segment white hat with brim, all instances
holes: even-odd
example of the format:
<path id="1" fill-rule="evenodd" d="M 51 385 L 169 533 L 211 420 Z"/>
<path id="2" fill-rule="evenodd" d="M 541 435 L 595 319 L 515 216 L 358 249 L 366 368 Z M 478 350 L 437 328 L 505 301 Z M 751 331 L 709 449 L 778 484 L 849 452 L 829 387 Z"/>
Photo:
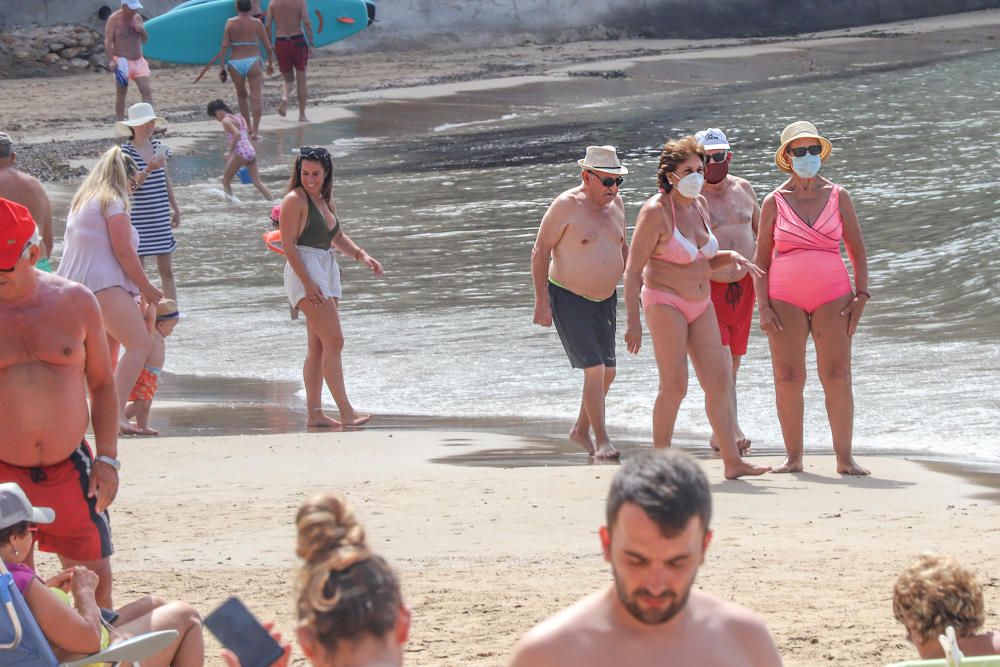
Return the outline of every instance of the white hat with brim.
<path id="1" fill-rule="evenodd" d="M 156 128 L 161 128 L 166 126 L 166 120 L 156 115 L 153 107 L 148 103 L 142 102 L 132 105 L 128 110 L 128 119 L 116 122 L 115 124 L 118 135 L 129 136 L 131 133 L 130 129 L 154 121 Z"/>
<path id="2" fill-rule="evenodd" d="M 133 10 L 138 10 L 143 8 L 143 6 L 139 0 L 122 0 L 121 3 L 122 6 L 126 6 Z"/>
<path id="3" fill-rule="evenodd" d="M 779 169 L 787 173 L 792 173 L 792 166 L 786 151 L 789 144 L 798 139 L 807 138 L 817 139 L 820 143 L 822 148 L 820 156 L 822 161 L 826 161 L 832 150 L 831 142 L 819 134 L 815 125 L 807 121 L 798 121 L 787 125 L 781 134 L 781 144 L 775 155 L 775 162 Z"/>
<path id="4" fill-rule="evenodd" d="M 0 484 L 0 529 L 4 529 L 22 522 L 26 522 L 38 524 L 51 524 L 55 519 L 55 513 L 51 508 L 39 507 L 34 508 L 18 484 L 10 482 Z"/>
<path id="5" fill-rule="evenodd" d="M 583 169 L 615 174 L 624 175 L 628 174 L 628 169 L 621 165 L 614 146 L 588 146 L 585 158 L 578 161 L 578 165 Z"/>

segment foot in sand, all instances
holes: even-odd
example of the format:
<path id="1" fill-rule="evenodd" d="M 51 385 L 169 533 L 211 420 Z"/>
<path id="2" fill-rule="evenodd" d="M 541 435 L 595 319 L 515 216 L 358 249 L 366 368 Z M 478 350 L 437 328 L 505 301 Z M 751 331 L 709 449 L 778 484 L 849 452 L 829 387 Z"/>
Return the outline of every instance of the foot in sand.
<path id="1" fill-rule="evenodd" d="M 373 415 L 369 414 L 352 412 L 350 413 L 341 413 L 340 417 L 343 426 L 354 426 L 352 427 L 360 426 L 368 422 L 372 419 Z"/>
<path id="2" fill-rule="evenodd" d="M 731 480 L 746 476 L 757 476 L 765 473 L 771 471 L 771 466 L 757 466 L 742 461 L 731 466 L 727 464 L 724 467 L 724 475 L 726 479 Z"/>
<path id="3" fill-rule="evenodd" d="M 152 428 L 147 426 L 147 427 L 137 429 L 137 434 L 143 436 L 158 436 L 159 434 L 158 430 Z"/>
<path id="4" fill-rule="evenodd" d="M 840 474 L 856 476 L 863 476 L 870 475 L 871 472 L 857 464 L 853 457 L 849 457 L 845 462 L 838 461 L 837 472 Z"/>
<path id="5" fill-rule="evenodd" d="M 597 444 L 594 454 L 594 458 L 599 459 L 616 459 L 620 458 L 620 452 L 609 442 Z"/>
<path id="6" fill-rule="evenodd" d="M 278 105 L 277 112 L 282 118 L 286 117 L 288 105 L 288 101 L 287 98 L 283 98 Z"/>
<path id="7" fill-rule="evenodd" d="M 119 435 L 129 436 L 130 435 L 143 435 L 143 431 L 130 421 L 124 420 L 119 420 Z"/>
<path id="8" fill-rule="evenodd" d="M 321 409 L 310 410 L 310 417 L 307 422 L 307 427 L 327 428 L 333 430 L 342 430 L 343 424 L 339 421 L 325 415 Z"/>
<path id="9" fill-rule="evenodd" d="M 595 456 L 596 447 L 594 442 L 590 435 L 589 430 L 582 433 L 578 426 L 574 425 L 574 426 L 569 433 L 569 438 L 574 442 L 582 446 L 590 456 Z"/>
<path id="10" fill-rule="evenodd" d="M 803 468 L 802 459 L 793 460 L 789 458 L 786 458 L 782 465 L 772 470 L 775 473 L 783 473 L 802 472 Z"/>

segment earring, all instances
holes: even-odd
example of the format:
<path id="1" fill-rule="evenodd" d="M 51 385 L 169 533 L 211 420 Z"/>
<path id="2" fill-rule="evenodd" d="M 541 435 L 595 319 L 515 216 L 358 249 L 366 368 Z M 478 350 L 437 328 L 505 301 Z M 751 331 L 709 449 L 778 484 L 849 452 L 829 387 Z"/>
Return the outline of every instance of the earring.
<path id="1" fill-rule="evenodd" d="M 13 552 L 13 554 L 15 557 L 19 555 L 19 551 L 15 548 Z"/>

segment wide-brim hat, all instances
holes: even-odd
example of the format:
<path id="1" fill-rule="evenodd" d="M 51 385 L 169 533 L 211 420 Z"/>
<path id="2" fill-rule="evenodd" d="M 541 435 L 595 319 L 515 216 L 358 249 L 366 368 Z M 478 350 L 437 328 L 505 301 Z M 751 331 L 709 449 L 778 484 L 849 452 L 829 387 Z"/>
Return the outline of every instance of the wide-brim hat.
<path id="1" fill-rule="evenodd" d="M 34 507 L 28 499 L 18 484 L 13 482 L 0 484 L 0 529 L 7 528 L 22 522 L 27 522 L 37 524 L 51 524 L 55 519 L 55 513 L 53 509 L 45 507 Z"/>
<path id="2" fill-rule="evenodd" d="M 173 319 L 180 319 L 186 317 L 183 313 L 179 311 L 176 301 L 172 299 L 162 299 L 157 303 L 156 322 Z"/>
<path id="3" fill-rule="evenodd" d="M 130 128 L 143 125 L 151 121 L 155 121 L 155 127 L 158 128 L 166 127 L 166 122 L 164 118 L 157 116 L 151 104 L 143 102 L 132 105 L 128 110 L 128 119 L 116 122 L 115 126 L 118 134 L 128 136 L 131 134 Z"/>
<path id="4" fill-rule="evenodd" d="M 814 124 L 807 121 L 796 121 L 785 127 L 780 136 L 781 143 L 775 155 L 775 162 L 779 169 L 787 173 L 792 173 L 792 167 L 786 152 L 787 145 L 800 138 L 813 138 L 819 141 L 822 148 L 820 156 L 821 160 L 825 162 L 832 150 L 831 142 L 819 134 Z"/>
<path id="5" fill-rule="evenodd" d="M 605 145 L 607 146 L 588 146 L 585 158 L 578 161 L 578 165 L 584 169 L 622 175 L 628 174 L 628 170 L 620 162 L 614 146 Z"/>

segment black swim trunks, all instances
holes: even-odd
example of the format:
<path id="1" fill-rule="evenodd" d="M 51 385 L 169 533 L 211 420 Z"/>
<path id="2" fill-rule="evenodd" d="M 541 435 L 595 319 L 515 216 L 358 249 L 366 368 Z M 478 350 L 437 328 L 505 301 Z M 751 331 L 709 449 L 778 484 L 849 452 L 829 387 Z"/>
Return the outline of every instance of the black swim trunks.
<path id="1" fill-rule="evenodd" d="M 581 369 L 602 365 L 613 368 L 616 364 L 615 347 L 617 297 L 616 292 L 603 301 L 595 302 L 549 282 L 548 287 L 552 316 L 555 326 L 572 367 Z"/>

